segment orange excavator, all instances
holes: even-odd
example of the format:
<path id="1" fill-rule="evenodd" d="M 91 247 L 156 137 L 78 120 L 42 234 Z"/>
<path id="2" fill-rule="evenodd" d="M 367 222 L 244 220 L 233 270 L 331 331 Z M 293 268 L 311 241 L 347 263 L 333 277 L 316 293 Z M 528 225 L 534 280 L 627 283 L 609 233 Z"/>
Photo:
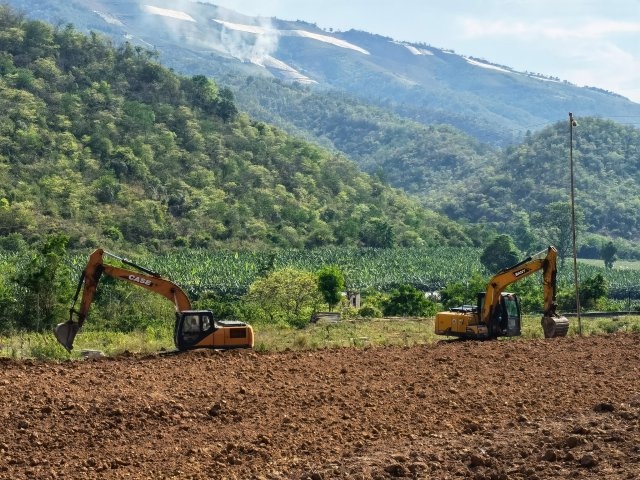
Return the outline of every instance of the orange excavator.
<path id="1" fill-rule="evenodd" d="M 435 334 L 471 339 L 493 339 L 504 336 L 519 336 L 521 332 L 521 314 L 519 300 L 515 294 L 503 291 L 510 285 L 540 270 L 543 274 L 544 309 L 541 321 L 545 338 L 564 337 L 568 334 L 569 324 L 567 318 L 556 313 L 557 265 L 557 249 L 550 245 L 547 250 L 530 257 L 515 265 L 501 270 L 490 279 L 484 292 L 478 294 L 477 305 L 467 305 L 450 309 L 449 311 L 437 313 L 435 319 Z"/>
<path id="2" fill-rule="evenodd" d="M 86 319 L 97 289 L 100 278 L 104 274 L 146 289 L 161 295 L 173 302 L 176 310 L 176 316 L 174 328 L 174 344 L 179 351 L 200 348 L 222 349 L 253 348 L 254 344 L 253 328 L 244 322 L 229 320 L 216 320 L 212 312 L 207 310 L 192 310 L 191 303 L 185 292 L 177 285 L 154 272 L 101 249 L 97 249 L 89 256 L 89 260 L 80 277 L 70 311 L 69 321 L 57 325 L 54 332 L 59 343 L 70 352 L 76 336 Z M 134 269 L 130 270 L 104 263 L 104 256 L 112 257 Z M 81 291 L 82 295 L 78 309 L 75 308 Z"/>

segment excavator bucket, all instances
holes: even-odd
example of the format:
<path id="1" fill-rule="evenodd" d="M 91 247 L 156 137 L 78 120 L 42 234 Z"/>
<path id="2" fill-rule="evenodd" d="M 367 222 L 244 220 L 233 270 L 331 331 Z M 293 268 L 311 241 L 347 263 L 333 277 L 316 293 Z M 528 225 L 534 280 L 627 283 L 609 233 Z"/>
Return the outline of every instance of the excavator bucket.
<path id="1" fill-rule="evenodd" d="M 569 328 L 569 322 L 567 318 L 563 316 L 556 315 L 552 316 L 543 316 L 542 321 L 542 325 L 545 337 L 548 338 L 563 337 L 567 335 Z"/>
<path id="2" fill-rule="evenodd" d="M 56 337 L 58 341 L 66 350 L 70 352 L 73 347 L 73 343 L 74 339 L 80 328 L 79 324 L 71 320 L 59 324 L 55 327 L 54 332 Z"/>

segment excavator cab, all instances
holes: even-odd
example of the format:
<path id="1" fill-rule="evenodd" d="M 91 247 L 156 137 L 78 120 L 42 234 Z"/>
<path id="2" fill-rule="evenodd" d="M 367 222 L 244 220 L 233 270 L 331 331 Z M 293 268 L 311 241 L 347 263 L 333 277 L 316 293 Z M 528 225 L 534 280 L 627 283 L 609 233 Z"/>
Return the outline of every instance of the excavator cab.
<path id="1" fill-rule="evenodd" d="M 174 340 L 176 347 L 180 350 L 186 350 L 198 348 L 230 349 L 237 348 L 252 348 L 254 341 L 252 328 L 244 322 L 231 320 L 215 320 L 212 312 L 207 310 L 186 310 L 176 313 L 176 320 L 174 328 Z"/>
<path id="2" fill-rule="evenodd" d="M 490 328 L 491 333 L 489 335 L 490 338 L 500 337 L 504 336 L 509 337 L 521 335 L 521 311 L 518 296 L 512 293 L 503 292 L 499 302 L 494 310 Z M 478 293 L 478 311 L 482 311 L 484 304 L 485 292 Z"/>

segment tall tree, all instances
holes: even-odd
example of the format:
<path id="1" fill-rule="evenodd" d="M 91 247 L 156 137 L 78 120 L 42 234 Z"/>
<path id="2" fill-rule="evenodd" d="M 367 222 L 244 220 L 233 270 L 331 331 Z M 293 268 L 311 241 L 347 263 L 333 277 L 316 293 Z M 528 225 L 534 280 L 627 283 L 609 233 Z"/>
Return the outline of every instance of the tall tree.
<path id="1" fill-rule="evenodd" d="M 19 303 L 23 308 L 16 323 L 19 328 L 23 328 L 41 331 L 52 327 L 59 320 L 63 319 L 65 311 L 63 306 L 71 295 L 71 285 L 69 268 L 65 262 L 66 247 L 68 242 L 68 237 L 60 234 L 46 237 L 37 250 L 31 251 L 25 256 L 23 262 L 17 270 L 14 280 L 17 285 L 21 287 Z"/>
<path id="2" fill-rule="evenodd" d="M 318 287 L 325 301 L 328 304 L 330 312 L 340 301 L 345 287 L 344 276 L 338 267 L 334 265 L 330 265 L 319 270 L 318 275 Z"/>
<path id="3" fill-rule="evenodd" d="M 542 241 L 547 245 L 551 245 L 555 246 L 563 264 L 565 259 L 571 255 L 573 245 L 572 236 L 572 218 L 571 207 L 570 202 L 558 201 L 547 204 L 543 209 L 543 212 L 534 214 L 532 223 L 534 230 L 538 232 Z M 581 209 L 577 207 L 576 210 L 575 220 L 576 236 L 584 231 L 584 214 Z"/>
<path id="4" fill-rule="evenodd" d="M 512 238 L 509 235 L 503 234 L 494 238 L 484 249 L 480 258 L 482 265 L 491 273 L 495 273 L 506 267 L 516 264 L 520 259 L 521 255 Z"/>
<path id="5" fill-rule="evenodd" d="M 616 255 L 617 251 L 617 247 L 613 244 L 612 240 L 603 245 L 600 251 L 600 255 L 604 262 L 606 268 L 613 268 L 613 264 L 617 259 Z"/>

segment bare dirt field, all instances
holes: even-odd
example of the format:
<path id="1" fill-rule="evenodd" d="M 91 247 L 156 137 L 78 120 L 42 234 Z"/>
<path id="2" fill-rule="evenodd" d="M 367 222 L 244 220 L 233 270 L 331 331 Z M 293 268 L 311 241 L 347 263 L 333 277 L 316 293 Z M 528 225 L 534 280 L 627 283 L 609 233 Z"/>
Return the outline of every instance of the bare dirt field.
<path id="1" fill-rule="evenodd" d="M 350 349 L 276 353 L 192 351 L 184 354 L 147 357 L 124 356 L 120 358 L 61 363 L 0 360 L 0 478 L 5 479 L 343 479 L 434 478 L 521 479 L 572 478 L 625 479 L 640 478 L 640 335 L 622 335 L 490 342 L 455 342 L 407 348 Z"/>

